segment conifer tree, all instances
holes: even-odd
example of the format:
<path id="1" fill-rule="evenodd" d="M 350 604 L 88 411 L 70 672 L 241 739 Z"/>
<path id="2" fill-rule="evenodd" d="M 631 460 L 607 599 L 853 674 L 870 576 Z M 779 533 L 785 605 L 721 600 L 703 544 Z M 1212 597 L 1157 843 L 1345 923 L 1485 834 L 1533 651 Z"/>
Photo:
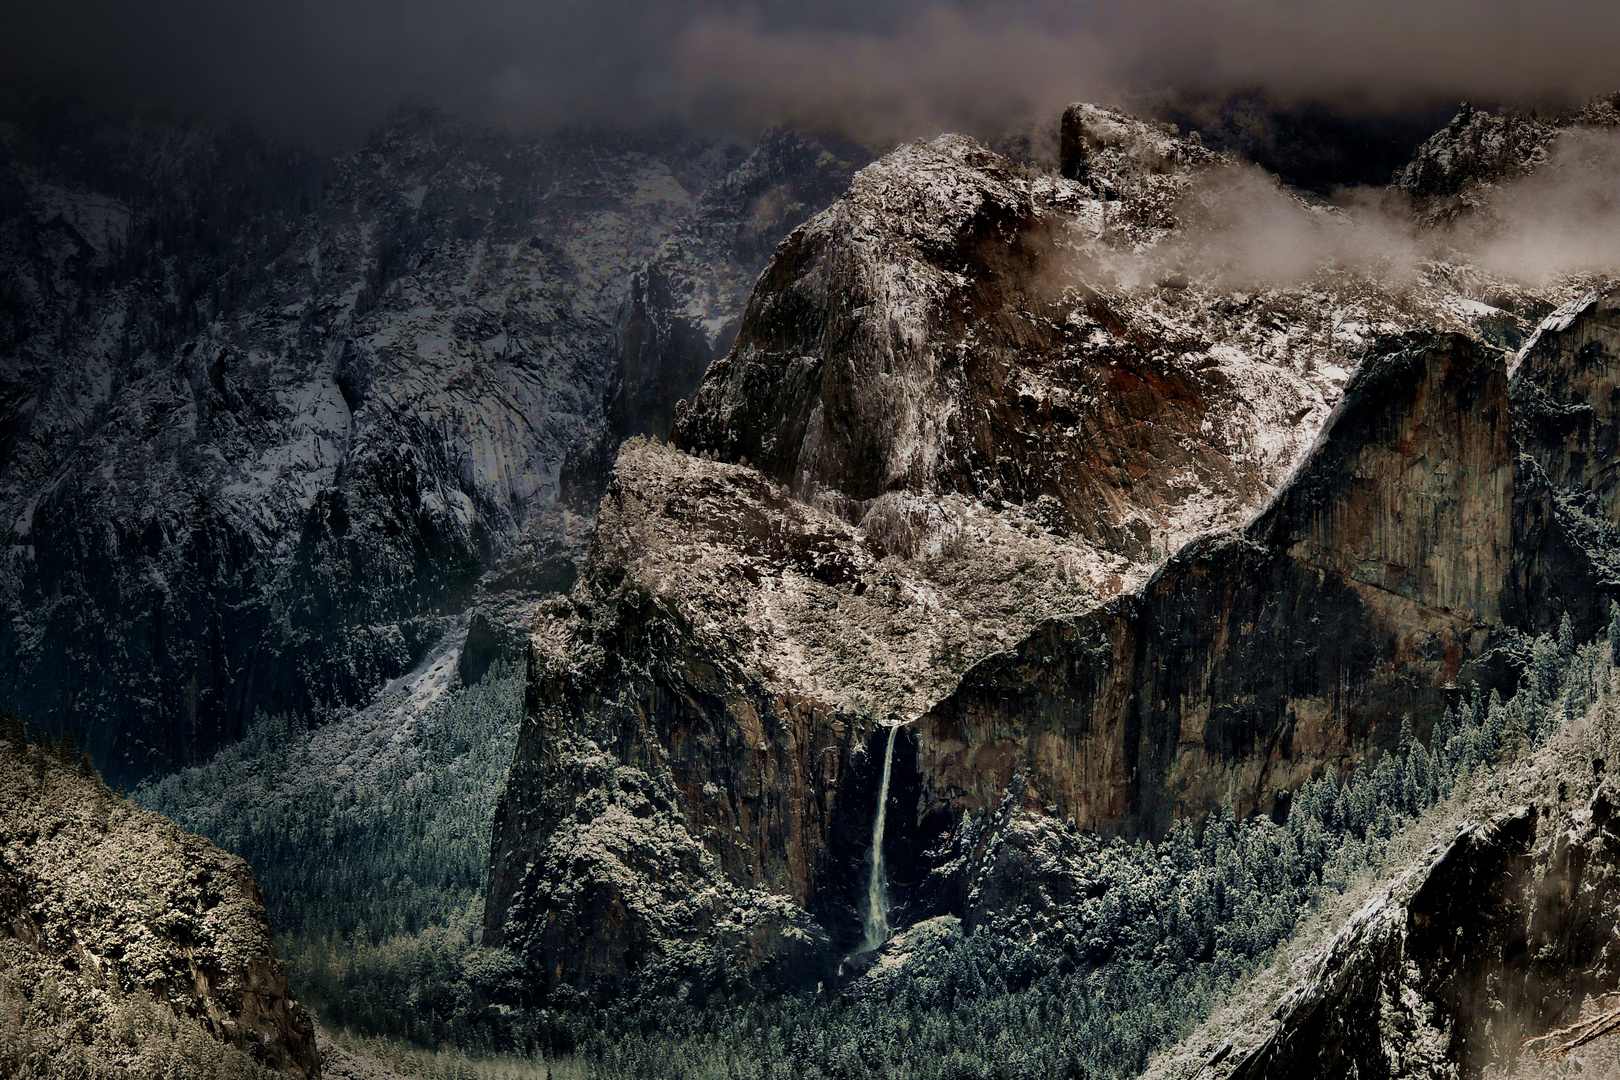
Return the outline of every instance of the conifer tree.
<path id="1" fill-rule="evenodd" d="M 1560 631 L 1559 642 L 1546 635 L 1539 636 L 1532 645 L 1531 656 L 1529 686 L 1533 699 L 1540 704 L 1550 702 L 1562 672 L 1564 655 L 1560 643 L 1563 637 L 1563 629 L 1568 626 L 1567 615 Z"/>
<path id="2" fill-rule="evenodd" d="M 1608 626 L 1609 658 L 1611 664 L 1620 662 L 1620 602 L 1611 600 L 1610 611 L 1610 618 Z"/>
<path id="3" fill-rule="evenodd" d="M 1502 728 L 1497 750 L 1497 759 L 1501 761 L 1510 761 L 1516 759 L 1530 745 L 1531 735 L 1521 710 L 1517 709 L 1505 710 L 1507 716 Z"/>
<path id="4" fill-rule="evenodd" d="M 20 716 L 14 711 L 8 707 L 0 707 L 0 740 L 10 743 L 14 751 L 20 752 L 27 747 L 27 730 Z"/>
<path id="5" fill-rule="evenodd" d="M 79 752 L 75 738 L 71 731 L 64 729 L 60 740 L 57 744 L 55 751 L 57 760 L 62 764 L 76 768 L 79 760 Z"/>

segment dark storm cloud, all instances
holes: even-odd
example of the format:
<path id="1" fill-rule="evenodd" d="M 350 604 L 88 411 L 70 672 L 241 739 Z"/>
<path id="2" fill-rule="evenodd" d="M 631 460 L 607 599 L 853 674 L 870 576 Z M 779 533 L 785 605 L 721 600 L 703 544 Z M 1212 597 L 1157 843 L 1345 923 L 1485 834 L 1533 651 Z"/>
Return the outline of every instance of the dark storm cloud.
<path id="1" fill-rule="evenodd" d="M 1463 98 L 1561 105 L 1620 88 L 1620 6 L 1607 3 L 1459 2 L 1455 0 L 1140 0 L 1134 3 L 929 5 L 882 29 L 809 25 L 771 26 L 744 10 L 694 21 L 675 46 L 683 86 L 705 101 L 728 101 L 764 115 L 908 131 L 1032 115 L 1049 116 L 1070 100 L 1111 98 L 1122 103 L 1164 89 L 1218 93 L 1257 86 L 1279 100 L 1327 100 L 1347 109 L 1392 110 Z"/>
<path id="2" fill-rule="evenodd" d="M 647 109 L 649 102 L 670 100 L 668 49 L 694 11 L 683 5 L 607 1 L 598 3 L 509 0 L 60 0 L 42 4 L 2 0 L 4 33 L 0 33 L 0 83 L 13 90 L 74 94 L 112 105 L 127 104 L 246 116 L 298 127 L 339 130 L 368 125 L 399 101 L 429 103 L 520 120 L 616 117 Z"/>
<path id="3" fill-rule="evenodd" d="M 976 129 L 1048 115 L 1075 98 L 1123 98 L 1168 87 L 1207 90 L 1258 85 L 1271 93 L 1384 108 L 1433 99 L 1572 100 L 1619 87 L 1620 13 L 1613 4 L 1437 0 L 1169 0 L 1075 3 L 1009 0 L 960 3 L 751 2 L 716 0 L 67 0 L 26 3 L 0 2 L 0 78 L 9 88 L 67 91 L 112 101 L 242 113 L 293 124 L 338 127 L 367 124 L 400 99 L 433 102 L 512 120 L 681 116 L 718 123 L 809 122 L 883 139 L 953 127 Z"/>

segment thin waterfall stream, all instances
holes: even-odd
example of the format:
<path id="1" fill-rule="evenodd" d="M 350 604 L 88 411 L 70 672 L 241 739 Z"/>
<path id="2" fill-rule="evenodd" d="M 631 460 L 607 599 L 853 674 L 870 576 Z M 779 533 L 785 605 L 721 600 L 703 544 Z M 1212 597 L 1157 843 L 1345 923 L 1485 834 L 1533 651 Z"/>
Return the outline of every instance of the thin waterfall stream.
<path id="1" fill-rule="evenodd" d="M 863 951 L 872 951 L 884 944 L 891 935 L 888 921 L 889 907 L 886 873 L 883 857 L 883 845 L 887 802 L 891 776 L 893 752 L 899 725 L 888 725 L 888 734 L 881 780 L 873 825 Z"/>

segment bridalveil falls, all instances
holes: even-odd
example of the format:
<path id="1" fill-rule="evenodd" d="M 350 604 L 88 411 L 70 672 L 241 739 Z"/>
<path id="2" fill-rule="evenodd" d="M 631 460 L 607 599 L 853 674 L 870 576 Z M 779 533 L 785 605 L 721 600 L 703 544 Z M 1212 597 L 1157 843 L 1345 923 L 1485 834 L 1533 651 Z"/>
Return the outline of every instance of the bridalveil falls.
<path id="1" fill-rule="evenodd" d="M 878 949 L 891 936 L 888 920 L 889 903 L 883 853 L 886 810 L 892 770 L 893 752 L 899 725 L 889 725 L 884 761 L 873 825 L 863 951 Z"/>

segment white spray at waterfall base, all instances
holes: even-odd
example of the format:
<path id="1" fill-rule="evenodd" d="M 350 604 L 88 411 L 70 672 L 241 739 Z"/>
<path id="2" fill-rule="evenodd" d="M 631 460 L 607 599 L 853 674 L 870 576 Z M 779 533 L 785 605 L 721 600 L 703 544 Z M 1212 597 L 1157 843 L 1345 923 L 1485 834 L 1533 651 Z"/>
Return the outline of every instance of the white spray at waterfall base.
<path id="1" fill-rule="evenodd" d="M 883 858 L 883 842 L 894 745 L 897 737 L 899 724 L 889 725 L 884 761 L 873 826 L 863 951 L 872 951 L 884 944 L 891 935 L 888 921 L 889 905 L 886 874 Z"/>

